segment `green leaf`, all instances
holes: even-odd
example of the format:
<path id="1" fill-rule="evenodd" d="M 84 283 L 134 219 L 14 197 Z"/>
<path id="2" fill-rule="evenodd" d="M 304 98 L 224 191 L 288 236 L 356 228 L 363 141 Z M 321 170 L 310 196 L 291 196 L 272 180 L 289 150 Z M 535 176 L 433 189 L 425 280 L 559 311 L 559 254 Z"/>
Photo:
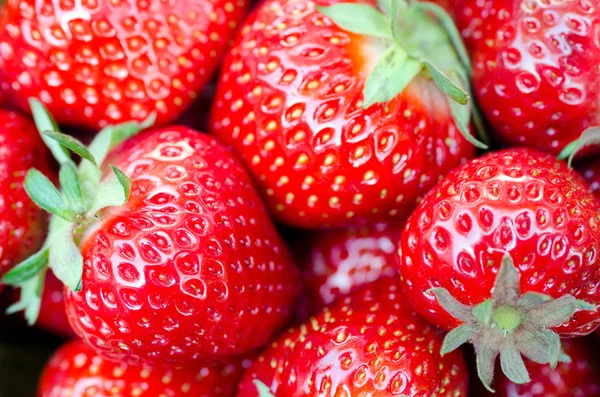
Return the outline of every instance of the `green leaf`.
<path id="1" fill-rule="evenodd" d="M 520 274 L 509 254 L 505 254 L 503 257 L 502 262 L 497 274 L 492 295 L 493 298 L 497 305 L 502 304 L 517 304 L 520 294 Z"/>
<path id="2" fill-rule="evenodd" d="M 506 343 L 502 348 L 500 354 L 501 367 L 504 374 L 506 375 L 508 379 L 517 384 L 526 384 L 531 380 L 521 355 L 514 345 L 510 343 Z"/>
<path id="3" fill-rule="evenodd" d="M 600 145 L 600 126 L 594 126 L 590 127 L 583 131 L 579 138 L 569 143 L 561 152 L 557 157 L 562 160 L 567 159 L 570 167 L 573 160 L 578 152 L 584 147 L 590 145 Z"/>
<path id="4" fill-rule="evenodd" d="M 422 69 L 422 64 L 418 61 L 409 57 L 405 51 L 398 46 L 391 46 L 375 66 L 373 70 L 366 81 L 363 93 L 364 99 L 363 108 L 367 108 L 376 103 L 384 103 L 389 101 L 394 98 L 405 89 L 408 84 L 417 76 Z"/>
<path id="5" fill-rule="evenodd" d="M 444 338 L 443 345 L 439 354 L 443 355 L 447 354 L 457 349 L 464 344 L 472 340 L 476 330 L 472 324 L 464 324 L 450 331 Z"/>
<path id="6" fill-rule="evenodd" d="M 59 132 L 53 131 L 45 131 L 41 133 L 47 137 L 57 142 L 66 148 L 78 155 L 82 158 L 87 160 L 96 165 L 95 159 L 85 146 L 85 145 L 75 138 L 71 136 Z"/>
<path id="7" fill-rule="evenodd" d="M 73 234 L 73 224 L 65 224 L 60 227 L 51 229 L 51 242 L 49 256 L 49 265 L 55 276 L 65 284 L 69 288 L 73 291 L 78 291 L 81 287 L 81 280 L 83 272 L 83 258 L 77 245 L 75 244 Z"/>
<path id="8" fill-rule="evenodd" d="M 131 183 L 131 179 L 126 175 L 119 169 L 113 165 L 109 165 L 109 166 L 113 171 L 117 179 L 121 185 L 123 189 L 125 200 L 126 202 L 129 198 L 130 194 Z"/>
<path id="9" fill-rule="evenodd" d="M 26 173 L 24 185 L 26 191 L 30 198 L 40 207 L 49 212 L 61 217 L 66 220 L 72 220 L 75 218 L 75 214 L 69 206 L 64 200 L 60 193 L 48 178 L 39 171 L 33 168 Z"/>
<path id="10" fill-rule="evenodd" d="M 37 98 L 29 98 L 29 103 L 33 119 L 38 131 L 58 131 L 59 129 L 57 124 L 42 103 Z M 41 134 L 42 139 L 60 165 L 70 159 L 69 152 L 61 145 L 57 142 Z"/>
<path id="11" fill-rule="evenodd" d="M 470 323 L 475 321 L 475 317 L 473 316 L 471 308 L 457 301 L 446 289 L 442 288 L 437 288 L 429 290 L 429 292 L 433 293 L 437 300 L 439 305 L 447 312 L 456 319 L 461 321 L 465 323 Z"/>
<path id="12" fill-rule="evenodd" d="M 94 216 L 103 208 L 114 206 L 121 206 L 127 201 L 126 190 L 117 177 L 113 175 L 104 180 L 100 185 L 97 192 L 97 196 L 91 207 L 88 211 L 88 217 Z"/>
<path id="13" fill-rule="evenodd" d="M 494 303 L 493 299 L 489 299 L 472 308 L 473 315 L 482 323 L 487 326 L 491 325 L 490 324 L 492 319 Z"/>
<path id="14" fill-rule="evenodd" d="M 425 60 L 421 63 L 423 63 L 429 72 L 434 82 L 438 88 L 456 102 L 462 105 L 466 105 L 469 100 L 469 94 L 465 90 L 460 87 L 449 78 L 445 75 L 434 65 L 430 62 Z"/>
<path id="15" fill-rule="evenodd" d="M 529 309 L 549 301 L 553 299 L 551 296 L 535 292 L 528 292 L 521 296 L 518 302 L 518 307 L 522 309 Z"/>
<path id="16" fill-rule="evenodd" d="M 261 381 L 257 379 L 256 378 L 253 382 L 257 389 L 259 394 L 259 397 L 274 397 L 274 396 L 269 388 Z"/>
<path id="17" fill-rule="evenodd" d="M 317 10 L 331 19 L 337 25 L 344 30 L 360 35 L 389 39 L 393 38 L 391 30 L 391 22 L 390 18 L 382 13 L 374 7 L 366 4 L 350 3 L 341 3 L 326 7 L 317 6 Z"/>
<path id="18" fill-rule="evenodd" d="M 18 302 L 10 306 L 7 310 L 7 314 L 11 314 L 25 310 L 25 317 L 29 325 L 34 325 L 39 315 L 41 304 L 41 298 L 44 286 L 46 271 L 44 270 L 28 280 L 19 285 L 21 290 L 20 299 Z"/>
<path id="19" fill-rule="evenodd" d="M 526 324 L 523 330 L 519 333 L 515 339 L 517 349 L 528 359 L 541 364 L 556 363 L 560 357 L 561 349 L 561 345 L 560 340 L 557 334 L 550 330 L 544 329 L 532 329 L 531 324 Z"/>
<path id="20" fill-rule="evenodd" d="M 34 277 L 47 267 L 49 251 L 47 247 L 42 249 L 22 262 L 5 274 L 2 279 L 2 283 L 8 285 L 16 285 L 21 284 Z"/>
<path id="21" fill-rule="evenodd" d="M 396 18 L 398 14 L 398 2 L 396 1 L 392 1 L 391 4 L 390 14 L 391 24 L 391 28 L 392 34 L 395 40 L 399 43 L 401 43 L 401 39 L 399 29 L 398 22 Z"/>
<path id="22" fill-rule="evenodd" d="M 486 338 L 482 338 L 481 340 L 474 343 L 476 354 L 476 364 L 478 376 L 486 389 L 494 394 L 494 391 L 491 386 L 494 378 L 494 374 L 495 362 L 499 352 L 496 347 L 496 344 L 491 341 L 486 340 Z"/>
<path id="23" fill-rule="evenodd" d="M 80 183 L 75 164 L 71 161 L 68 161 L 62 164 L 59 174 L 59 177 L 63 193 L 73 211 L 78 214 L 82 214 L 86 212 L 86 208 L 83 199 Z"/>
<path id="24" fill-rule="evenodd" d="M 462 105 L 448 98 L 448 102 L 451 112 L 454 121 L 456 126 L 463 137 L 470 143 L 474 146 L 480 149 L 484 150 L 488 150 L 488 145 L 480 141 L 473 136 L 469 127 L 472 110 L 472 106 L 468 105 Z"/>
<path id="25" fill-rule="evenodd" d="M 546 302 L 530 309 L 526 313 L 527 319 L 542 327 L 550 328 L 558 326 L 571 319 L 577 310 L 578 306 L 577 300 L 572 295 L 566 295 L 557 299 Z"/>

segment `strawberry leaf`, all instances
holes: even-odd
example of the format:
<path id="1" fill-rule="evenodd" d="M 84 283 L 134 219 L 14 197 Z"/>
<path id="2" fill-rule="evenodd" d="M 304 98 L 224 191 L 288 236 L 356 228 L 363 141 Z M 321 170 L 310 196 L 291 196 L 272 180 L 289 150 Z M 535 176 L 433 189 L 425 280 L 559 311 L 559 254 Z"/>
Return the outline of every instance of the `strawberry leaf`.
<path id="1" fill-rule="evenodd" d="M 67 223 L 63 223 L 58 227 L 52 228 L 49 238 L 51 242 L 49 254 L 49 263 L 54 275 L 73 291 L 77 291 L 81 289 L 81 280 L 83 272 L 83 258 L 77 245 L 75 244 L 73 236 L 73 224 Z"/>
<path id="2" fill-rule="evenodd" d="M 274 396 L 271 391 L 262 381 L 255 379 L 253 382 L 257 389 L 259 394 L 259 397 L 274 397 Z"/>
<path id="3" fill-rule="evenodd" d="M 418 61 L 412 58 L 399 46 L 392 46 L 386 52 L 373 69 L 372 73 L 368 76 L 363 93 L 364 97 L 363 108 L 367 108 L 376 103 L 386 102 L 392 99 L 402 92 L 406 87 L 419 73 L 422 69 L 422 64 Z"/>
<path id="4" fill-rule="evenodd" d="M 584 147 L 590 145 L 600 145 L 600 126 L 594 126 L 590 127 L 583 131 L 579 138 L 569 143 L 561 152 L 557 157 L 562 160 L 567 159 L 570 167 L 573 160 L 578 152 Z"/>
<path id="5" fill-rule="evenodd" d="M 116 167 L 112 165 L 108 165 L 113 171 L 117 179 L 121 185 L 122 186 L 125 197 L 125 201 L 127 201 L 130 195 L 131 179 L 120 170 Z"/>
<path id="6" fill-rule="evenodd" d="M 398 23 L 396 19 L 398 12 L 398 2 L 396 1 L 392 1 L 391 4 L 390 13 L 389 15 L 391 19 L 391 28 L 392 34 L 395 40 L 400 43 L 402 41 L 401 40 Z"/>
<path id="7" fill-rule="evenodd" d="M 63 193 L 70 206 L 78 215 L 86 212 L 86 208 L 84 202 L 76 166 L 72 161 L 63 162 L 59 172 L 59 178 Z"/>
<path id="8" fill-rule="evenodd" d="M 88 216 L 94 216 L 102 209 L 107 207 L 124 205 L 123 204 L 127 201 L 130 183 L 125 182 L 125 187 L 117 175 L 112 175 L 102 182 L 99 186 L 97 196 L 91 207 L 88 211 Z"/>
<path id="9" fill-rule="evenodd" d="M 59 129 L 57 124 L 42 103 L 35 98 L 29 98 L 29 103 L 33 119 L 38 131 L 58 131 Z M 56 160 L 60 164 L 61 164 L 71 159 L 67 149 L 57 142 L 42 134 L 40 135 Z"/>
<path id="10" fill-rule="evenodd" d="M 434 65 L 430 62 L 425 60 L 423 63 L 429 72 L 434 82 L 438 88 L 456 102 L 462 105 L 466 105 L 469 100 L 469 94 L 464 90 L 456 84 Z"/>
<path id="11" fill-rule="evenodd" d="M 372 6 L 364 4 L 352 3 L 342 3 L 326 7 L 317 6 L 317 10 L 331 19 L 336 25 L 345 30 L 356 34 L 387 39 L 391 39 L 393 37 L 391 29 L 391 19 Z"/>
<path id="12" fill-rule="evenodd" d="M 32 278 L 24 282 L 19 286 L 21 290 L 20 299 L 18 302 L 10 306 L 7 310 L 7 314 L 11 314 L 25 310 L 25 317 L 29 325 L 34 325 L 39 315 L 41 304 L 41 298 L 43 290 L 46 271 L 44 270 L 36 275 Z"/>
<path id="13" fill-rule="evenodd" d="M 508 379 L 517 384 L 522 384 L 529 383 L 531 380 L 521 354 L 513 344 L 506 344 L 501 348 L 500 354 L 501 368 Z"/>
<path id="14" fill-rule="evenodd" d="M 2 283 L 8 285 L 19 285 L 34 277 L 38 274 L 47 266 L 49 254 L 49 250 L 47 247 L 42 249 L 22 262 L 5 274 L 2 279 Z"/>
<path id="15" fill-rule="evenodd" d="M 93 156 L 88 150 L 85 145 L 75 138 L 65 134 L 59 132 L 53 131 L 45 131 L 41 133 L 47 137 L 57 142 L 66 148 L 78 155 L 82 158 L 87 160 L 96 166 L 96 162 Z"/>
<path id="16" fill-rule="evenodd" d="M 467 323 L 460 326 L 452 330 L 448 333 L 444 339 L 440 354 L 445 355 L 457 349 L 464 344 L 468 342 L 473 338 L 475 330 L 474 327 Z"/>
<path id="17" fill-rule="evenodd" d="M 66 220 L 73 221 L 76 215 L 70 207 L 65 201 L 58 190 L 47 177 L 37 170 L 32 168 L 26 174 L 24 185 L 26 191 L 30 198 L 41 208 Z"/>
<path id="18" fill-rule="evenodd" d="M 494 377 L 495 363 L 499 352 L 496 347 L 496 344 L 486 339 L 492 339 L 491 335 L 485 335 L 477 344 L 478 348 L 476 358 L 476 364 L 478 376 L 487 390 L 493 393 L 495 392 L 491 387 Z"/>

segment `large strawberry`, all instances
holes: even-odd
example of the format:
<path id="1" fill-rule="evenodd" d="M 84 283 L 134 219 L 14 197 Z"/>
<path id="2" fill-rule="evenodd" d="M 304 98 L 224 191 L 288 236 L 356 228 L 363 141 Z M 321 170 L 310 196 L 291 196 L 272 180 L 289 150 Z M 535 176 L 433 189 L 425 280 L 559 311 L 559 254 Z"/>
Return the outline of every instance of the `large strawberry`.
<path id="1" fill-rule="evenodd" d="M 285 333 L 257 358 L 245 374 L 239 387 L 238 397 L 258 396 L 257 386 L 264 390 L 261 396 L 294 397 L 344 396 L 351 397 L 367 396 L 380 397 L 405 396 L 431 396 L 448 397 L 466 394 L 468 379 L 467 370 L 461 353 L 454 352 L 443 357 L 439 353 L 444 335 L 417 316 L 401 293 L 399 282 L 390 278 L 384 278 L 349 296 L 308 322 Z"/>
<path id="2" fill-rule="evenodd" d="M 600 25 L 600 4 L 595 1 L 565 0 L 547 1 L 519 0 L 454 0 L 452 5 L 456 22 L 470 50 L 473 64 L 473 85 L 480 105 L 490 123 L 501 138 L 509 144 L 539 148 L 552 153 L 559 153 L 567 144 L 580 136 L 584 130 L 600 125 L 600 109 L 598 105 L 600 93 L 600 82 L 597 66 L 600 62 L 600 43 L 597 39 L 597 30 Z"/>
<path id="3" fill-rule="evenodd" d="M 556 364 L 560 354 L 560 338 L 588 334 L 600 325 L 600 313 L 597 309 L 600 297 L 600 205 L 577 173 L 552 156 L 528 149 L 512 149 L 488 154 L 453 171 L 426 196 L 407 222 L 401 241 L 402 253 L 400 271 L 405 293 L 417 311 L 434 324 L 452 331 L 447 338 L 443 351 L 447 353 L 470 339 L 476 348 L 479 374 L 485 385 L 490 388 L 496 359 L 499 353 L 504 373 L 515 383 L 523 383 L 529 380 L 521 354 L 536 362 Z"/>
<path id="4" fill-rule="evenodd" d="M 151 131 L 127 140 L 108 154 L 113 142 L 138 130 L 140 125 L 132 123 L 106 129 L 97 136 L 88 149 L 72 138 L 58 133 L 48 134 L 85 157 L 78 169 L 60 151 L 62 195 L 33 169 L 25 179 L 29 194 L 43 207 L 53 212 L 48 240 L 41 251 L 4 277 L 14 283 L 23 283 L 23 304 L 35 314 L 28 301 L 38 291 L 34 288 L 48 261 L 51 269 L 67 286 L 65 301 L 71 325 L 84 340 L 107 357 L 129 363 L 163 363 L 212 358 L 223 359 L 261 347 L 285 321 L 296 294 L 297 272 L 249 177 L 239 162 L 213 138 L 184 127 L 173 127 Z M 92 164 L 110 163 L 115 175 L 104 174 Z M 35 108 L 36 117 L 41 121 L 45 114 Z"/>
<path id="5" fill-rule="evenodd" d="M 12 101 L 23 109 L 28 109 L 27 98 L 39 96 L 60 123 L 86 127 L 95 130 L 108 124 L 131 120 L 142 120 L 157 111 L 159 124 L 165 124 L 176 119 L 196 96 L 215 71 L 228 43 L 244 16 L 248 5 L 246 0 L 149 0 L 143 1 L 127 0 L 61 1 L 7 0 L 0 17 L 0 78 L 12 97 Z"/>
<path id="6" fill-rule="evenodd" d="M 52 357 L 44 369 L 38 388 L 38 397 L 76 397 L 99 396 L 142 397 L 190 396 L 197 397 L 233 397 L 241 374 L 242 364 L 224 364 L 194 365 L 176 368 L 129 365 L 110 361 L 99 355 L 81 341 L 73 341 L 60 348 Z"/>
<path id="7" fill-rule="evenodd" d="M 261 4 L 245 24 L 223 66 L 212 112 L 212 132 L 243 158 L 262 190 L 272 211 L 278 219 L 290 225 L 312 228 L 335 226 L 387 217 L 400 217 L 412 209 L 418 197 L 434 185 L 443 174 L 475 154 L 469 129 L 470 109 L 468 93 L 458 86 L 468 88 L 469 62 L 450 17 L 440 8 L 431 3 L 382 0 L 378 11 L 373 0 L 353 1 L 349 4 L 339 0 L 268 0 Z"/>
<path id="8" fill-rule="evenodd" d="M 596 159 L 587 162 L 578 167 L 579 171 L 589 185 L 593 193 L 600 199 L 600 160 Z"/>
<path id="9" fill-rule="evenodd" d="M 33 123 L 21 115 L 10 111 L 0 110 L 0 261 L 0 278 L 19 262 L 37 250 L 43 242 L 46 226 L 46 217 L 43 211 L 36 206 L 27 195 L 23 183 L 27 170 L 32 167 L 36 167 L 46 174 L 50 173 L 49 158 L 46 149 Z M 3 288 L 0 282 L 0 291 Z"/>

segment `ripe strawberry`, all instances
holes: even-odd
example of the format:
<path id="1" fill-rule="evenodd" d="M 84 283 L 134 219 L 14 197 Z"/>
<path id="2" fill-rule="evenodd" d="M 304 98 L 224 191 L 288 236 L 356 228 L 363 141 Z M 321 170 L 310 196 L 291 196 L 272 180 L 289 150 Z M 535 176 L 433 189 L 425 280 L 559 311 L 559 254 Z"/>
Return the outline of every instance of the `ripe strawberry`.
<path id="1" fill-rule="evenodd" d="M 564 350 L 570 357 L 570 361 L 561 363 L 553 370 L 547 365 L 542 365 L 534 363 L 528 363 L 528 367 L 532 381 L 525 385 L 514 384 L 503 376 L 496 376 L 496 394 L 486 393 L 480 394 L 490 397 L 545 397 L 549 396 L 556 397 L 595 397 L 600 395 L 600 363 L 594 347 L 582 339 L 564 341 Z"/>
<path id="2" fill-rule="evenodd" d="M 581 174 L 589 185 L 593 193 L 600 199 L 600 161 L 596 160 L 592 160 L 580 166 L 578 169 Z"/>
<path id="3" fill-rule="evenodd" d="M 447 396 L 466 395 L 468 376 L 462 355 L 456 351 L 441 358 L 439 352 L 443 338 L 441 333 L 415 315 L 410 306 L 402 296 L 399 283 L 391 278 L 383 278 L 363 290 L 353 294 L 298 328 L 287 331 L 258 357 L 244 375 L 239 387 L 238 396 L 248 397 L 259 396 L 255 380 L 262 382 L 273 396 L 282 397 L 353 396 Z"/>
<path id="4" fill-rule="evenodd" d="M 328 231 L 321 232 L 313 238 L 306 263 L 303 269 L 303 276 L 305 288 L 304 297 L 308 304 L 309 313 L 317 313 L 324 307 L 329 305 L 341 297 L 345 296 L 380 278 L 397 276 L 396 260 L 401 228 L 397 225 L 379 223 L 369 227 L 365 227 L 346 230 Z"/>
<path id="5" fill-rule="evenodd" d="M 600 5 L 593 1 L 568 0 L 546 1 L 520 0 L 457 0 L 452 3 L 456 22 L 470 51 L 473 64 L 473 84 L 480 106 L 498 135 L 508 144 L 538 148 L 555 154 L 560 152 L 567 144 L 580 136 L 585 129 L 600 125 L 598 102 L 600 90 L 596 67 L 600 62 L 600 45 L 595 33 L 600 20 Z"/>
<path id="6" fill-rule="evenodd" d="M 38 255 L 41 268 L 49 256 L 49 266 L 66 285 L 65 300 L 69 320 L 78 335 L 106 357 L 128 363 L 180 363 L 192 360 L 223 359 L 243 354 L 266 343 L 285 322 L 296 294 L 297 272 L 249 177 L 239 162 L 213 138 L 184 127 L 172 127 L 148 132 L 127 140 L 108 154 L 108 161 L 117 177 L 104 176 L 87 159 L 82 162 L 73 182 L 65 178 L 62 185 L 66 196 L 67 188 L 80 179 L 83 210 L 74 198 L 60 205 L 52 219 L 48 243 Z M 125 125 L 100 132 L 88 150 L 72 138 L 59 134 L 50 135 L 99 164 L 104 163 L 109 143 L 124 133 Z M 41 205 L 51 189 L 46 186 L 44 195 L 33 186 L 28 191 Z M 15 279 L 38 259 L 34 258 L 7 275 Z M 36 175 L 30 170 L 26 183 Z"/>
<path id="7" fill-rule="evenodd" d="M 31 200 L 23 187 L 23 182 L 27 170 L 31 167 L 36 167 L 46 174 L 50 174 L 49 158 L 46 153 L 46 149 L 33 124 L 26 118 L 12 111 L 0 110 L 0 123 L 1 127 L 0 138 L 0 278 L 15 265 L 40 247 L 44 239 L 46 216 Z M 0 282 L 0 291 L 4 288 Z"/>
<path id="8" fill-rule="evenodd" d="M 143 120 L 156 111 L 158 115 L 157 124 L 166 124 L 176 119 L 210 79 L 238 25 L 242 21 L 248 6 L 246 0 L 190 0 L 182 2 L 175 0 L 92 0 L 79 2 L 67 1 L 8 0 L 4 6 L 0 19 L 0 75 L 15 104 L 28 111 L 28 97 L 40 97 L 59 122 L 95 130 L 108 124 L 132 120 Z"/>
<path id="9" fill-rule="evenodd" d="M 198 397 L 221 397 L 234 396 L 236 388 L 241 372 L 241 364 L 224 364 L 196 365 L 174 368 L 129 365 L 110 361 L 99 355 L 81 341 L 73 341 L 64 346 L 55 353 L 44 369 L 38 389 L 38 397 L 76 397 L 99 396 L 140 397 L 182 396 L 187 395 Z"/>
<path id="10" fill-rule="evenodd" d="M 488 154 L 453 171 L 426 196 L 407 222 L 401 241 L 402 256 L 400 270 L 405 293 L 417 311 L 434 324 L 452 331 L 447 338 L 444 352 L 450 351 L 466 341 L 472 340 L 478 355 L 478 373 L 487 387 L 491 384 L 496 356 L 500 354 L 503 372 L 515 383 L 524 383 L 529 379 L 520 354 L 536 362 L 556 364 L 560 354 L 560 338 L 590 334 L 600 323 L 600 311 L 595 310 L 600 300 L 600 293 L 597 287 L 600 283 L 600 205 L 577 173 L 552 156 L 528 149 L 513 149 Z"/>
<path id="11" fill-rule="evenodd" d="M 241 156 L 265 195 L 271 210 L 281 222 L 307 228 L 319 228 L 403 215 L 412 209 L 417 199 L 436 183 L 447 171 L 474 156 L 476 150 L 466 139 L 476 142 L 469 132 L 470 106 L 466 105 L 469 94 L 455 84 L 467 86 L 470 67 L 457 32 L 445 30 L 436 18 L 444 19 L 446 28 L 452 26 L 451 18 L 440 8 L 435 8 L 437 18 L 430 11 L 434 4 L 402 1 L 379 1 L 386 14 L 376 9 L 373 0 L 352 1 L 351 5 L 338 0 L 269 0 L 262 3 L 247 21 L 224 63 L 211 116 L 213 133 Z M 394 21 L 387 15 L 399 15 Z"/>

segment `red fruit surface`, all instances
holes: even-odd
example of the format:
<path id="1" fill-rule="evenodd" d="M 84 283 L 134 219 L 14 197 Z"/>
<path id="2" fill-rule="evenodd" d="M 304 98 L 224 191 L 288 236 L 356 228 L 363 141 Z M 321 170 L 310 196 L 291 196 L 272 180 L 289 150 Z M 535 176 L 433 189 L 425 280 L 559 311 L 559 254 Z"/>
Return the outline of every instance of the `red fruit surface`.
<path id="1" fill-rule="evenodd" d="M 65 337 L 72 337 L 76 335 L 70 325 L 65 312 L 65 307 L 63 289 L 63 284 L 49 271 L 46 276 L 41 302 L 40 312 L 37 320 L 36 325 L 58 335 Z"/>
<path id="2" fill-rule="evenodd" d="M 544 365 L 528 362 L 527 365 L 532 382 L 522 385 L 514 384 L 501 375 L 496 377 L 495 387 L 496 393 L 483 393 L 489 397 L 595 397 L 600 395 L 600 364 L 597 353 L 596 346 L 585 339 L 564 340 L 563 345 L 564 350 L 572 359 L 572 363 L 559 363 L 556 369 L 552 370 L 549 365 Z"/>
<path id="3" fill-rule="evenodd" d="M 596 68 L 600 61 L 600 43 L 597 39 L 597 31 L 600 24 L 600 3 L 587 0 L 562 0 L 552 1 L 518 0 L 457 0 L 452 3 L 456 22 L 470 51 L 473 63 L 473 85 L 480 105 L 492 127 L 505 142 L 511 145 L 533 147 L 556 154 L 568 143 L 576 139 L 586 128 L 600 124 L 600 111 L 598 107 L 600 91 L 600 78 Z"/>
<path id="4" fill-rule="evenodd" d="M 9 90 L 13 102 L 24 110 L 29 110 L 27 99 L 32 96 L 41 99 L 58 122 L 97 130 L 106 125 L 134 119 L 143 120 L 156 110 L 159 124 L 166 124 L 176 119 L 193 100 L 215 71 L 228 43 L 245 14 L 248 6 L 246 0 L 151 0 L 145 1 L 123 0 L 93 0 L 61 1 L 7 0 L 0 18 L 0 67 L 4 90 Z"/>
<path id="5" fill-rule="evenodd" d="M 591 161 L 590 161 L 585 164 L 581 165 L 578 169 L 580 173 L 584 178 L 590 187 L 593 193 L 600 199 L 600 160 L 596 159 Z"/>
<path id="6" fill-rule="evenodd" d="M 401 241 L 402 257 L 400 271 L 406 295 L 417 311 L 434 324 L 450 330 L 460 323 L 439 306 L 435 298 L 428 291 L 432 288 L 443 287 L 460 302 L 471 307 L 488 299 L 504 254 L 509 252 L 520 275 L 521 293 L 538 292 L 557 298 L 568 294 L 593 304 L 600 304 L 600 205 L 578 174 L 553 156 L 529 149 L 511 149 L 487 154 L 453 171 L 428 194 L 407 222 Z M 571 319 L 554 329 L 560 336 L 573 336 L 591 333 L 600 323 L 600 311 L 578 311 Z"/>
<path id="7" fill-rule="evenodd" d="M 246 22 L 224 63 L 212 111 L 212 132 L 243 159 L 259 185 L 273 214 L 285 224 L 307 228 L 319 228 L 371 221 L 379 218 L 400 217 L 412 210 L 417 199 L 433 186 L 447 171 L 474 156 L 475 150 L 458 131 L 452 119 L 446 97 L 429 78 L 417 77 L 402 93 L 388 103 L 362 108 L 364 86 L 367 77 L 386 48 L 376 41 L 344 31 L 317 10 L 316 5 L 331 5 L 347 0 L 270 0 L 263 2 Z"/>
<path id="8" fill-rule="evenodd" d="M 241 364 L 190 365 L 179 368 L 155 367 L 144 365 L 139 366 L 113 362 L 99 355 L 81 341 L 73 341 L 59 349 L 52 357 L 46 366 L 39 384 L 38 397 L 77 397 L 100 396 L 139 397 L 183 396 L 206 397 L 223 397 L 234 396 L 237 383 L 241 374 Z"/>
<path id="9" fill-rule="evenodd" d="M 304 296 L 309 303 L 309 313 L 318 313 L 322 308 L 380 278 L 397 276 L 397 268 L 396 264 L 401 230 L 401 225 L 395 224 L 379 223 L 373 226 L 345 230 L 327 231 L 321 232 L 313 238 L 306 264 L 302 267 L 305 287 Z"/>
<path id="10" fill-rule="evenodd" d="M 253 380 L 258 379 L 267 385 L 276 397 L 358 396 L 388 397 L 400 395 L 415 396 L 466 396 L 468 379 L 468 373 L 461 353 L 457 351 L 441 357 L 439 353 L 443 338 L 441 333 L 418 317 L 402 295 L 399 283 L 391 278 L 384 278 L 349 296 L 300 327 L 287 331 L 256 359 L 244 375 L 238 391 L 238 397 L 249 397 L 258 396 Z"/>
<path id="11" fill-rule="evenodd" d="M 24 178 L 29 168 L 36 167 L 45 174 L 50 175 L 49 158 L 45 147 L 34 124 L 30 120 L 15 112 L 0 110 L 0 187 L 0 278 L 22 260 L 37 250 L 42 244 L 46 231 L 46 214 L 34 204 L 28 196 L 23 185 Z"/>
<path id="12" fill-rule="evenodd" d="M 171 127 L 145 133 L 127 141 L 113 151 L 107 162 L 118 167 L 132 179 L 131 195 L 125 206 L 112 208 L 100 214 L 100 221 L 89 229 L 80 245 L 84 260 L 83 286 L 80 292 L 67 291 L 65 299 L 70 322 L 79 336 L 107 357 L 129 363 L 179 363 L 191 360 L 224 359 L 260 347 L 285 323 L 296 295 L 297 272 L 248 175 L 239 162 L 213 138 L 184 127 Z"/>

